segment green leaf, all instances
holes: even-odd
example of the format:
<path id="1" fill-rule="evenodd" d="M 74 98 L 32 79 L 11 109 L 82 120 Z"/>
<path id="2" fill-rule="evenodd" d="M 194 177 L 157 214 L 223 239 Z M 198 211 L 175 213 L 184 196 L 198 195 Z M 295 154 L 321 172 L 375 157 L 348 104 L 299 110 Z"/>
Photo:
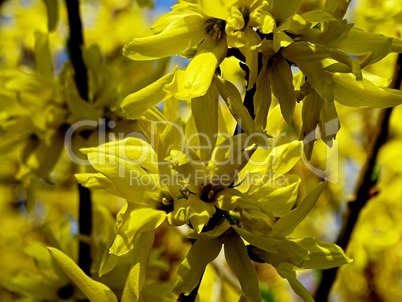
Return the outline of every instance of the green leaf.
<path id="1" fill-rule="evenodd" d="M 273 225 L 273 230 L 284 236 L 290 235 L 293 231 L 299 224 L 308 214 L 314 206 L 317 200 L 326 186 L 326 182 L 322 182 L 316 186 L 304 199 L 299 206 L 278 220 L 274 226 Z"/>
<path id="2" fill-rule="evenodd" d="M 197 240 L 190 249 L 188 253 L 183 261 L 179 266 L 177 274 L 174 280 L 173 292 L 178 295 L 182 293 L 185 295 L 189 295 L 191 292 L 198 284 L 207 264 L 214 260 L 218 255 L 222 246 L 222 242 L 220 238 L 215 238 L 210 240 Z"/>
<path id="3" fill-rule="evenodd" d="M 242 288 L 244 294 L 248 301 L 262 301 L 257 274 L 256 271 L 251 262 L 248 255 L 247 250 L 240 236 L 236 232 L 232 231 L 224 236 L 224 245 L 225 257 L 227 262 L 229 266 L 238 278 Z"/>
<path id="4" fill-rule="evenodd" d="M 117 302 L 118 300 L 115 294 L 105 285 L 92 279 L 83 272 L 72 259 L 56 248 L 48 247 L 49 252 L 55 261 L 69 278 L 73 281 L 76 285 L 85 295 L 91 302 Z"/>

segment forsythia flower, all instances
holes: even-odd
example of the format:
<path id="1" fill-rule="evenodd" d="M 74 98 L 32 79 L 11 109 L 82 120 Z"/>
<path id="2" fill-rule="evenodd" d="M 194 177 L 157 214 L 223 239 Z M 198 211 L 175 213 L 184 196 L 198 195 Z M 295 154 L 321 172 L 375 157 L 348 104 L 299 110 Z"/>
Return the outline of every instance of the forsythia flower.
<path id="1" fill-rule="evenodd" d="M 147 109 L 156 104 L 173 96 L 179 99 L 191 99 L 205 94 L 214 82 L 214 74 L 219 72 L 219 66 L 225 56 L 235 55 L 245 66 L 248 91 L 254 87 L 253 100 L 256 121 L 264 130 L 265 122 L 263 117 L 267 115 L 271 102 L 271 92 L 279 103 L 283 117 L 289 124 L 292 119 L 296 102 L 303 101 L 304 106 L 302 137 L 308 142 L 314 142 L 316 138 L 314 131 L 319 126 L 322 137 L 330 146 L 339 128 L 336 111 L 333 101 L 355 107 L 384 107 L 395 106 L 402 103 L 402 92 L 385 88 L 387 81 L 365 72 L 363 68 L 384 58 L 389 52 L 402 52 L 402 41 L 375 34 L 365 32 L 342 19 L 349 3 L 327 0 L 323 9 L 297 13 L 301 0 L 283 1 L 251 0 L 212 1 L 200 0 L 196 3 L 185 0 L 172 7 L 172 11 L 159 18 L 153 26 L 154 36 L 135 39 L 125 46 L 123 54 L 135 60 L 150 60 L 179 54 L 183 56 L 192 58 L 186 69 L 173 71 L 148 87 L 127 97 L 121 104 L 129 118 L 136 118 Z M 366 59 L 360 63 L 351 56 L 367 55 Z M 298 68 L 301 74 L 295 77 L 291 68 Z M 312 148 L 307 149 L 307 157 L 311 155 Z M 293 78 L 297 79 L 297 83 L 293 83 Z"/>
<path id="2" fill-rule="evenodd" d="M 138 260 L 150 251 L 154 230 L 166 220 L 173 225 L 189 225 L 190 229 L 188 236 L 196 240 L 179 268 L 174 284 L 173 293 L 186 296 L 196 287 L 207 264 L 216 257 L 224 243 L 227 262 L 239 279 L 247 301 L 261 301 L 256 272 L 248 258 L 261 262 L 267 262 L 275 266 L 280 274 L 296 288 L 302 288 L 294 275 L 293 268 L 329 267 L 342 265 L 350 261 L 339 247 L 311 239 L 296 240 L 288 237 L 313 207 L 326 184 L 321 184 L 308 195 L 297 208 L 291 210 L 296 200 L 299 178 L 288 175 L 283 182 L 278 184 L 278 179 L 290 170 L 301 156 L 301 143 L 297 142 L 267 150 L 256 148 L 246 134 L 217 138 L 218 124 L 206 122 L 207 115 L 212 113 L 205 110 L 194 110 L 185 130 L 166 122 L 156 126 L 158 131 L 147 131 L 150 122 L 140 120 L 151 144 L 137 138 L 131 138 L 83 150 L 98 173 L 80 174 L 76 176 L 79 182 L 90 188 L 105 190 L 128 200 L 117 217 L 117 234 L 108 252 L 119 256 L 136 249 Z M 138 268 L 139 279 L 132 280 L 136 285 L 135 296 L 140 296 L 145 276 L 145 270 Z M 307 291 L 295 291 L 307 300 L 311 299 Z M 321 248 L 327 249 L 329 257 L 319 252 Z M 193 133 L 201 133 L 202 137 L 194 138 Z M 107 256 L 103 265 L 109 266 Z M 251 244 L 246 248 L 243 239 Z M 271 169 L 277 172 L 267 176 Z M 212 102 L 210 110 L 217 113 L 213 107 Z M 214 98 L 203 100 L 211 102 Z"/>

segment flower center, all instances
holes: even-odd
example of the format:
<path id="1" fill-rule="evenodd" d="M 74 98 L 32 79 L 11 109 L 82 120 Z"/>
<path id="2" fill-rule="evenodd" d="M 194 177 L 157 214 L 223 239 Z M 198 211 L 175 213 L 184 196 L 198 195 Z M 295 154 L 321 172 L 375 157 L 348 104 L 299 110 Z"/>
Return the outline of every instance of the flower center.
<path id="1" fill-rule="evenodd" d="M 163 211 L 167 214 L 173 211 L 174 209 L 174 200 L 167 191 L 162 191 L 160 194 L 160 199 L 158 203 L 157 204 L 156 208 Z"/>
<path id="2" fill-rule="evenodd" d="M 229 214 L 229 212 L 216 208 L 216 211 L 209 220 L 207 224 L 203 227 L 202 232 L 207 232 L 212 230 L 216 227 L 223 223 L 226 219 L 228 221 L 230 225 L 234 225 L 241 226 L 241 224 L 239 218 L 235 216 Z"/>
<path id="3" fill-rule="evenodd" d="M 220 19 L 216 19 L 214 18 L 208 20 L 206 29 L 208 34 L 210 35 L 212 39 L 217 40 L 221 39 L 222 36 L 224 32 L 225 25 L 225 21 Z"/>
<path id="4" fill-rule="evenodd" d="M 201 184 L 201 188 L 200 197 L 201 200 L 207 203 L 213 202 L 215 194 L 221 191 L 226 187 L 224 185 L 218 184 L 206 183 L 208 184 Z"/>
<path id="5" fill-rule="evenodd" d="M 241 14 L 242 13 L 244 21 L 244 28 L 243 26 L 242 30 L 247 26 L 250 19 L 250 12 L 248 8 L 244 8 L 240 9 Z"/>

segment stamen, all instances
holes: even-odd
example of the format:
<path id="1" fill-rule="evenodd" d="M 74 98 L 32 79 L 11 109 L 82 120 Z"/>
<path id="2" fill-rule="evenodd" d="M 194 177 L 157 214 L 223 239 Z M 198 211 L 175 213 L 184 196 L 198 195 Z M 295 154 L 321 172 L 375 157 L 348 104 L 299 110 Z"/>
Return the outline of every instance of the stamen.
<path id="1" fill-rule="evenodd" d="M 207 25 L 206 29 L 208 34 L 210 35 L 212 39 L 217 40 L 221 39 L 225 26 L 225 22 L 224 20 L 216 19 L 211 19 L 207 21 Z"/>
<path id="2" fill-rule="evenodd" d="M 200 199 L 207 203 L 213 202 L 216 194 L 226 188 L 225 187 L 224 185 L 218 184 L 206 183 L 208 184 L 201 184 L 200 197 Z"/>
<path id="3" fill-rule="evenodd" d="M 156 209 L 161 210 L 167 213 L 167 214 L 173 211 L 174 209 L 174 200 L 167 191 L 162 191 L 160 197 L 160 198 L 156 205 Z"/>

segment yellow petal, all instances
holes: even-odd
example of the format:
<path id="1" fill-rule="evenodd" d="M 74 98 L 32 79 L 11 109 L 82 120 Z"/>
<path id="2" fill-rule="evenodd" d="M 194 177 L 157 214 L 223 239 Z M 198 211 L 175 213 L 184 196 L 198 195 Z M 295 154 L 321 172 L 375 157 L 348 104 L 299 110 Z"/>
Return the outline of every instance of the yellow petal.
<path id="1" fill-rule="evenodd" d="M 296 243 L 281 236 L 281 243 L 277 253 L 273 253 L 267 252 L 255 247 L 251 246 L 248 249 L 252 254 L 256 256 L 260 259 L 267 263 L 271 264 L 276 267 L 283 263 L 288 263 L 300 268 L 303 266 L 304 261 L 308 260 L 308 251 Z"/>
<path id="2" fill-rule="evenodd" d="M 207 39 L 202 43 L 194 57 L 186 69 L 184 82 L 178 84 L 180 88 L 186 90 L 190 98 L 201 96 L 205 95 L 210 86 L 216 70 L 225 57 L 227 52 L 227 45 L 225 39 Z M 173 90 L 172 93 L 175 97 L 180 98 L 180 94 L 175 94 Z M 165 86 L 165 90 L 169 92 L 169 86 Z"/>
<path id="3" fill-rule="evenodd" d="M 363 55 L 371 53 L 375 49 L 382 45 L 388 41 L 389 37 L 382 35 L 374 33 L 370 33 L 363 30 L 359 28 L 353 27 L 349 32 L 346 39 L 345 39 L 336 46 L 341 49 L 347 53 L 355 55 Z M 394 38 L 392 40 L 391 51 L 396 52 L 402 52 L 402 40 Z"/>
<path id="4" fill-rule="evenodd" d="M 112 194 L 119 196 L 120 193 L 112 182 L 106 177 L 103 174 L 99 173 L 82 173 L 80 174 L 76 174 L 75 177 L 78 182 L 84 186 L 91 189 L 99 190 L 103 190 Z"/>
<path id="5" fill-rule="evenodd" d="M 281 241 L 275 238 L 271 237 L 269 237 L 269 234 L 265 234 L 265 236 L 258 236 L 253 234 L 242 228 L 236 226 L 232 226 L 233 230 L 234 228 L 238 234 L 248 242 L 253 245 L 258 247 L 268 252 L 276 253 L 278 250 L 280 246 Z"/>
<path id="6" fill-rule="evenodd" d="M 52 57 L 50 52 L 48 35 L 39 32 L 35 32 L 35 59 L 36 65 L 40 75 L 48 79 L 53 79 L 54 74 L 53 69 Z M 58 2 L 56 1 L 45 1 L 46 3 L 51 2 Z"/>
<path id="7" fill-rule="evenodd" d="M 389 37 L 389 39 L 384 42 L 384 43 L 379 45 L 373 49 L 373 50 L 370 54 L 360 65 L 361 69 L 367 66 L 375 63 L 379 61 L 389 54 L 391 51 L 392 43 L 393 39 Z"/>
<path id="8" fill-rule="evenodd" d="M 340 247 L 335 244 L 327 242 L 322 242 L 317 240 L 313 238 L 304 238 L 304 239 L 296 241 L 300 246 L 307 250 L 310 258 L 303 263 L 303 268 L 308 269 L 326 269 L 340 266 L 346 264 L 353 262 L 344 252 Z"/>
<path id="9" fill-rule="evenodd" d="M 219 94 L 215 85 L 212 85 L 208 91 L 204 96 L 192 99 L 191 103 L 192 115 L 195 126 L 195 130 L 190 132 L 190 138 L 187 136 L 188 124 L 186 128 L 186 134 L 190 145 L 193 149 L 196 147 L 196 151 L 203 162 L 208 162 L 212 151 L 216 142 L 218 130 L 218 116 Z M 194 145 L 190 143 L 194 141 Z"/>
<path id="10" fill-rule="evenodd" d="M 335 98 L 336 101 L 347 106 L 356 107 L 361 107 L 382 108 L 396 106 L 402 103 L 402 92 L 398 90 L 378 87 L 371 82 L 365 79 L 362 81 L 356 81 L 353 75 L 349 74 L 333 73 L 335 74 L 331 74 L 333 81 L 332 87 Z"/>
<path id="11" fill-rule="evenodd" d="M 173 292 L 176 294 L 182 294 L 189 295 L 193 289 L 197 286 L 199 282 L 207 264 L 214 260 L 218 255 L 222 246 L 222 242 L 219 238 L 215 238 L 210 240 L 197 240 L 190 249 L 187 255 L 183 261 L 180 265 L 176 276 L 174 281 Z"/>
<path id="12" fill-rule="evenodd" d="M 164 86 L 172 81 L 175 70 L 172 71 L 172 72 L 164 76 L 158 80 L 144 88 L 138 91 L 127 96 L 122 102 L 120 106 L 123 112 L 127 117 L 129 119 L 137 119 L 140 115 L 153 106 L 169 98 L 171 95 L 164 91 L 163 88 Z"/>
<path id="13" fill-rule="evenodd" d="M 301 297 L 302 297 L 305 302 L 314 302 L 314 300 L 308 290 L 298 281 L 296 277 L 296 273 L 292 270 L 286 265 L 280 265 L 280 266 L 276 268 L 281 277 L 287 279 L 294 292 Z"/>
<path id="14" fill-rule="evenodd" d="M 273 49 L 276 53 L 277 52 L 281 49 L 280 48 L 289 46 L 292 42 L 293 44 L 293 39 L 285 33 L 283 32 L 277 32 L 274 34 L 273 43 Z"/>
<path id="15" fill-rule="evenodd" d="M 266 34 L 272 33 L 275 29 L 276 28 L 276 24 L 275 20 L 271 14 L 267 11 L 267 7 L 259 7 L 259 8 L 252 11 L 250 15 L 250 19 L 254 21 L 258 26 L 261 33 Z"/>
<path id="16" fill-rule="evenodd" d="M 224 20 L 228 20 L 227 19 L 230 13 L 231 7 L 233 7 L 238 0 L 202 0 L 198 1 L 198 6 L 201 11 L 208 16 Z"/>
<path id="17" fill-rule="evenodd" d="M 197 13 L 192 13 L 194 14 L 184 16 L 178 15 L 177 20 L 170 24 L 161 32 L 152 36 L 134 39 L 123 47 L 123 55 L 124 55 L 134 60 L 152 60 L 179 54 L 184 51 L 200 43 L 207 35 L 205 18 Z"/>
<path id="18" fill-rule="evenodd" d="M 272 5 L 271 13 L 277 22 L 277 24 L 279 24 L 283 22 L 288 18 L 294 14 L 298 7 L 301 1 L 302 0 L 289 0 L 287 1 L 274 1 Z"/>
<path id="19" fill-rule="evenodd" d="M 340 50 L 331 50 L 330 52 L 330 56 L 334 59 L 341 63 L 342 63 L 350 67 L 351 72 L 353 73 L 356 78 L 356 80 L 361 81 L 362 79 L 362 72 L 360 66 L 357 61 L 352 58 L 347 54 L 344 52 Z"/>
<path id="20" fill-rule="evenodd" d="M 68 276 L 85 295 L 91 302 L 117 302 L 118 300 L 115 294 L 105 285 L 92 279 L 83 272 L 72 259 L 56 248 L 48 247 L 48 249 L 53 258 L 66 275 Z"/>
<path id="21" fill-rule="evenodd" d="M 313 189 L 304 199 L 299 206 L 278 220 L 272 229 L 284 236 L 291 234 L 295 228 L 308 214 L 314 206 L 317 200 L 325 188 L 326 184 L 325 182 L 322 182 Z"/>
<path id="22" fill-rule="evenodd" d="M 301 138 L 305 139 L 304 144 L 304 152 L 308 160 L 312 159 L 311 158 L 313 147 L 316 140 L 316 135 L 315 131 L 320 121 L 320 117 L 321 109 L 325 101 L 317 94 L 315 90 L 313 90 L 303 99 L 302 116 L 303 125 L 302 129 Z M 330 104 L 329 102 L 325 102 L 325 104 Z"/>
<path id="23" fill-rule="evenodd" d="M 292 43 L 286 47 L 282 48 L 280 53 L 283 57 L 292 62 L 297 62 L 305 60 L 305 61 L 321 59 L 327 58 L 329 55 L 329 51 L 327 47 L 321 45 L 303 41 L 300 41 Z"/>
<path id="24" fill-rule="evenodd" d="M 300 35 L 301 34 L 309 29 L 311 24 L 305 21 L 300 15 L 296 14 L 291 18 L 289 19 L 276 29 L 278 30 L 276 31 L 281 31 L 286 32 L 292 34 Z"/>
<path id="25" fill-rule="evenodd" d="M 282 114 L 286 122 L 290 124 L 292 119 L 296 103 L 293 82 L 293 75 L 290 67 L 283 57 L 279 56 L 274 56 L 271 60 L 271 64 L 268 68 L 268 72 L 273 94 L 275 95 L 279 102 Z"/>
<path id="26" fill-rule="evenodd" d="M 142 208 L 131 211 L 127 220 L 122 222 L 122 226 L 119 228 L 113 243 L 109 249 L 109 253 L 119 256 L 124 255 L 131 251 L 135 248 L 135 240 L 137 235 L 141 233 L 148 232 L 153 232 L 156 228 L 162 224 L 166 217 L 166 213 L 163 211 L 157 210 L 150 208 Z"/>
<path id="27" fill-rule="evenodd" d="M 59 18 L 59 3 L 58 1 L 50 0 L 44 0 L 46 6 L 47 12 L 48 21 L 47 24 L 48 30 L 49 32 L 53 32 L 57 27 L 58 22 Z"/>
<path id="28" fill-rule="evenodd" d="M 287 177 L 286 182 L 286 186 L 268 186 L 270 185 L 263 186 L 255 190 L 252 194 L 248 195 L 248 196 L 257 201 L 267 208 L 268 211 L 272 213 L 276 217 L 281 217 L 289 212 L 295 204 L 298 193 L 298 187 L 301 179 L 296 176 L 291 177 Z"/>
<path id="29" fill-rule="evenodd" d="M 308 80 L 316 91 L 325 101 L 330 102 L 334 100 L 334 94 L 332 84 L 333 80 L 328 72 L 324 69 L 321 60 L 314 60 L 306 61 L 298 61 L 297 65 L 303 73 L 303 74 L 307 76 Z"/>
<path id="30" fill-rule="evenodd" d="M 228 106 L 229 109 L 239 124 L 241 128 L 246 132 L 244 133 L 250 134 L 255 131 L 255 125 L 253 120 L 251 116 L 243 104 L 240 93 L 235 86 L 231 83 L 219 77 L 215 77 L 214 82 L 216 85 L 220 94 Z"/>
<path id="31" fill-rule="evenodd" d="M 224 245 L 225 257 L 227 262 L 229 266 L 238 278 L 247 301 L 262 301 L 257 274 L 256 271 L 248 257 L 247 250 L 240 236 L 236 232 L 232 231 L 224 237 Z"/>
<path id="32" fill-rule="evenodd" d="M 255 126 L 258 131 L 264 131 L 267 125 L 267 117 L 268 113 L 271 103 L 271 86 L 269 80 L 269 75 L 267 65 L 268 60 L 263 60 L 263 65 L 261 70 L 256 80 L 256 91 L 254 95 L 253 102 L 255 113 Z"/>
<path id="33" fill-rule="evenodd" d="M 343 19 L 344 16 L 346 12 L 351 1 L 352 0 L 326 0 L 325 3 L 324 10 L 332 15 L 336 18 L 339 19 Z"/>
<path id="34" fill-rule="evenodd" d="M 146 273 L 149 258 L 154 240 L 155 234 L 152 230 L 151 232 L 145 232 L 138 235 L 134 243 L 134 249 L 133 254 L 129 256 L 132 257 L 133 264 L 127 277 L 122 297 L 122 302 L 128 302 L 135 301 L 139 300 L 141 291 L 145 283 Z"/>

